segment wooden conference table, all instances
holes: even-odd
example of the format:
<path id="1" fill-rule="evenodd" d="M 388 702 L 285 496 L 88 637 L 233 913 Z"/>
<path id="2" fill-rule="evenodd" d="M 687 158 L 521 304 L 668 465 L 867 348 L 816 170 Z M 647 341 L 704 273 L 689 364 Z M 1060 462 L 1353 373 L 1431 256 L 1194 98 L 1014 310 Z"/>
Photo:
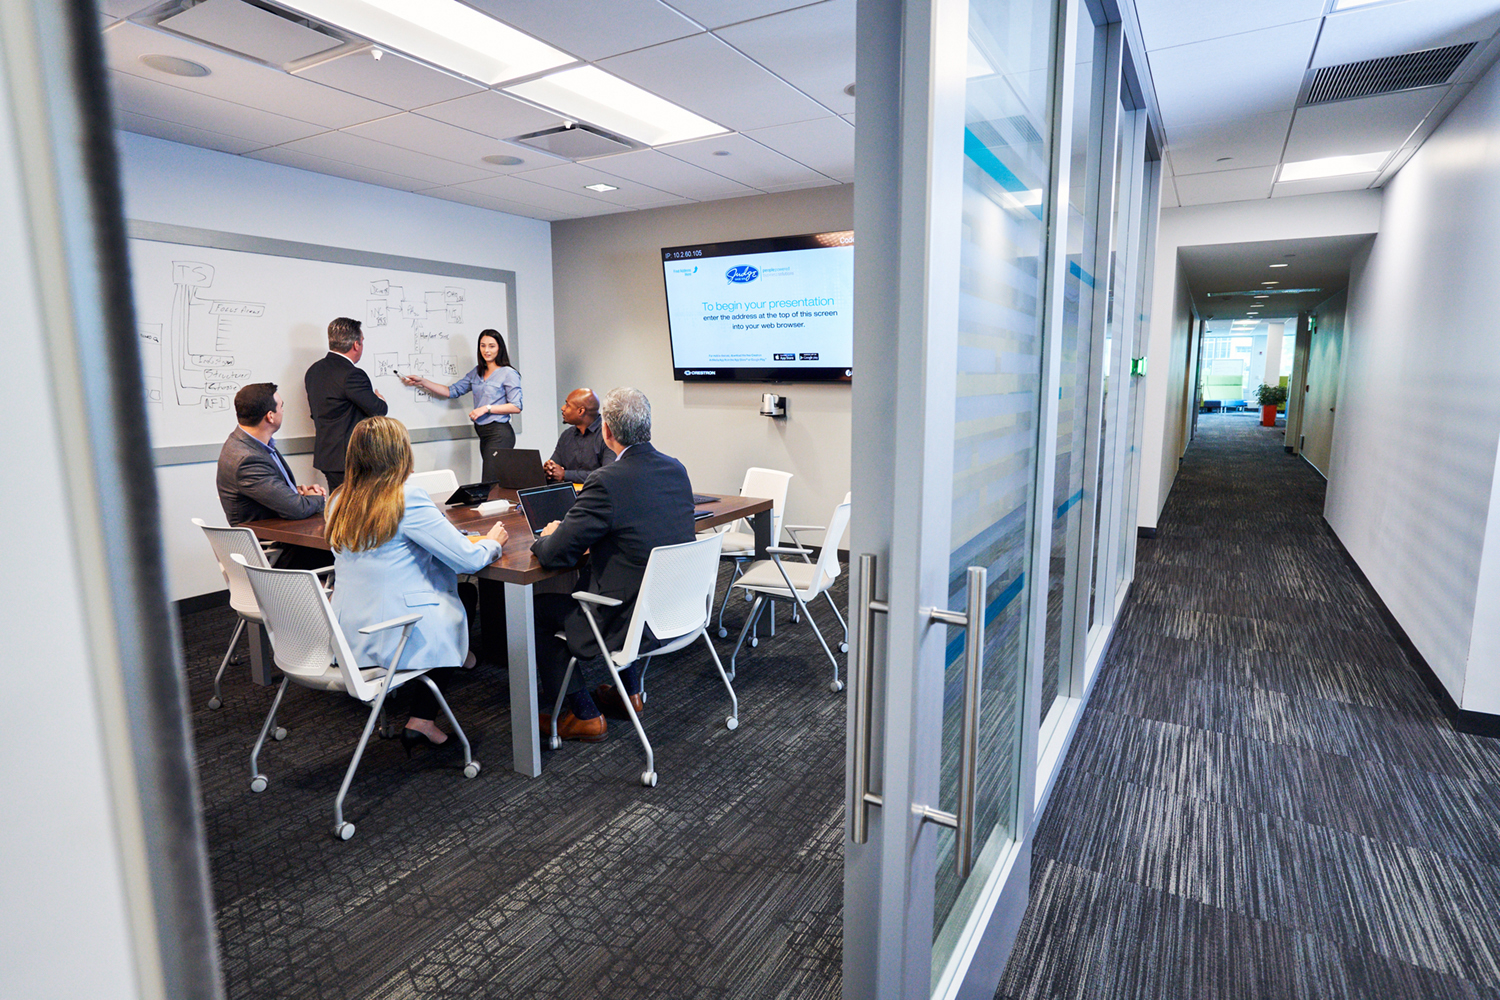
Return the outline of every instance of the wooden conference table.
<path id="1" fill-rule="evenodd" d="M 533 583 L 571 571 L 543 568 L 530 550 L 534 539 L 524 515 L 514 507 L 507 514 L 484 516 L 472 508 L 454 507 L 445 509 L 450 522 L 463 529 L 485 532 L 497 521 L 503 522 L 509 535 L 500 558 L 476 575 L 504 583 L 514 769 L 527 777 L 538 777 L 541 767 L 535 636 L 533 626 Z M 715 497 L 712 502 L 696 505 L 698 511 L 711 511 L 711 515 L 695 522 L 699 531 L 748 517 L 753 528 L 757 556 L 765 559 L 770 542 L 772 499 L 701 494 Z M 328 550 L 322 515 L 300 520 L 271 519 L 246 523 L 261 540 Z M 252 678 L 259 683 L 270 683 L 269 669 L 264 664 L 252 662 Z M 491 499 L 516 500 L 516 491 L 492 488 Z M 258 637 L 251 636 L 251 651 L 259 653 Z"/>

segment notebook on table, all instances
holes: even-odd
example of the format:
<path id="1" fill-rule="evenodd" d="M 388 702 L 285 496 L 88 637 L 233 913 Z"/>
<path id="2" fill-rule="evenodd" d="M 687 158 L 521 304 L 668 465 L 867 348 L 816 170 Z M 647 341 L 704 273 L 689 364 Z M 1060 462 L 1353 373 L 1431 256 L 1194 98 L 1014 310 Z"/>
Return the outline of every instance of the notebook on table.
<path id="1" fill-rule="evenodd" d="M 543 528 L 553 521 L 561 520 L 572 505 L 577 495 L 571 483 L 563 482 L 544 486 L 518 490 L 518 498 L 534 537 L 539 537 Z"/>

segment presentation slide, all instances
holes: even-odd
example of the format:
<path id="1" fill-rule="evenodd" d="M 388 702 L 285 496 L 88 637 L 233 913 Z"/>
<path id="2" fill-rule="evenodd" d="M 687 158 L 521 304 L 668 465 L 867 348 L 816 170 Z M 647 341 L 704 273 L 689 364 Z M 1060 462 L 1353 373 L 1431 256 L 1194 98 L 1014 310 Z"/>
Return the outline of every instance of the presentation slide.
<path id="1" fill-rule="evenodd" d="M 852 376 L 852 319 L 853 233 L 845 232 L 663 249 L 663 262 L 675 373 L 678 380 L 845 380 Z"/>

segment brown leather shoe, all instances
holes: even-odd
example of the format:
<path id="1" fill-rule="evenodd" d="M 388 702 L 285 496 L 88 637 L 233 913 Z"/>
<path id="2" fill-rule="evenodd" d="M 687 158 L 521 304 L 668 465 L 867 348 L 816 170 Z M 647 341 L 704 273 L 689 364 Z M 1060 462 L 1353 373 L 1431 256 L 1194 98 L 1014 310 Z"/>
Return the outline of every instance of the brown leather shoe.
<path id="1" fill-rule="evenodd" d="M 563 740 L 576 740 L 584 742 L 599 742 L 605 739 L 607 728 L 606 720 L 602 715 L 588 720 L 580 720 L 569 710 L 565 709 L 558 719 L 558 735 Z M 550 719 L 547 732 L 550 733 Z"/>
<path id="2" fill-rule="evenodd" d="M 611 718 L 624 719 L 628 718 L 624 703 L 614 685 L 606 683 L 598 686 L 592 693 L 593 700 L 604 715 Z M 630 695 L 630 703 L 638 717 L 643 711 L 643 699 L 638 693 Z"/>

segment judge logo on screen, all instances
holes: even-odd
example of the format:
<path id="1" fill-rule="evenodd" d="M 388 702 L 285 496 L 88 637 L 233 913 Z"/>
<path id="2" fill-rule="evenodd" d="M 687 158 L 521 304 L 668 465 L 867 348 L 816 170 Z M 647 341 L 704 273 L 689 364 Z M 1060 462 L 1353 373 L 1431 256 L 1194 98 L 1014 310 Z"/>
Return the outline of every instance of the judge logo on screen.
<path id="1" fill-rule="evenodd" d="M 754 281 L 759 275 L 758 269 L 748 264 L 742 264 L 731 268 L 725 273 L 726 279 L 732 283 L 748 283 Z"/>

